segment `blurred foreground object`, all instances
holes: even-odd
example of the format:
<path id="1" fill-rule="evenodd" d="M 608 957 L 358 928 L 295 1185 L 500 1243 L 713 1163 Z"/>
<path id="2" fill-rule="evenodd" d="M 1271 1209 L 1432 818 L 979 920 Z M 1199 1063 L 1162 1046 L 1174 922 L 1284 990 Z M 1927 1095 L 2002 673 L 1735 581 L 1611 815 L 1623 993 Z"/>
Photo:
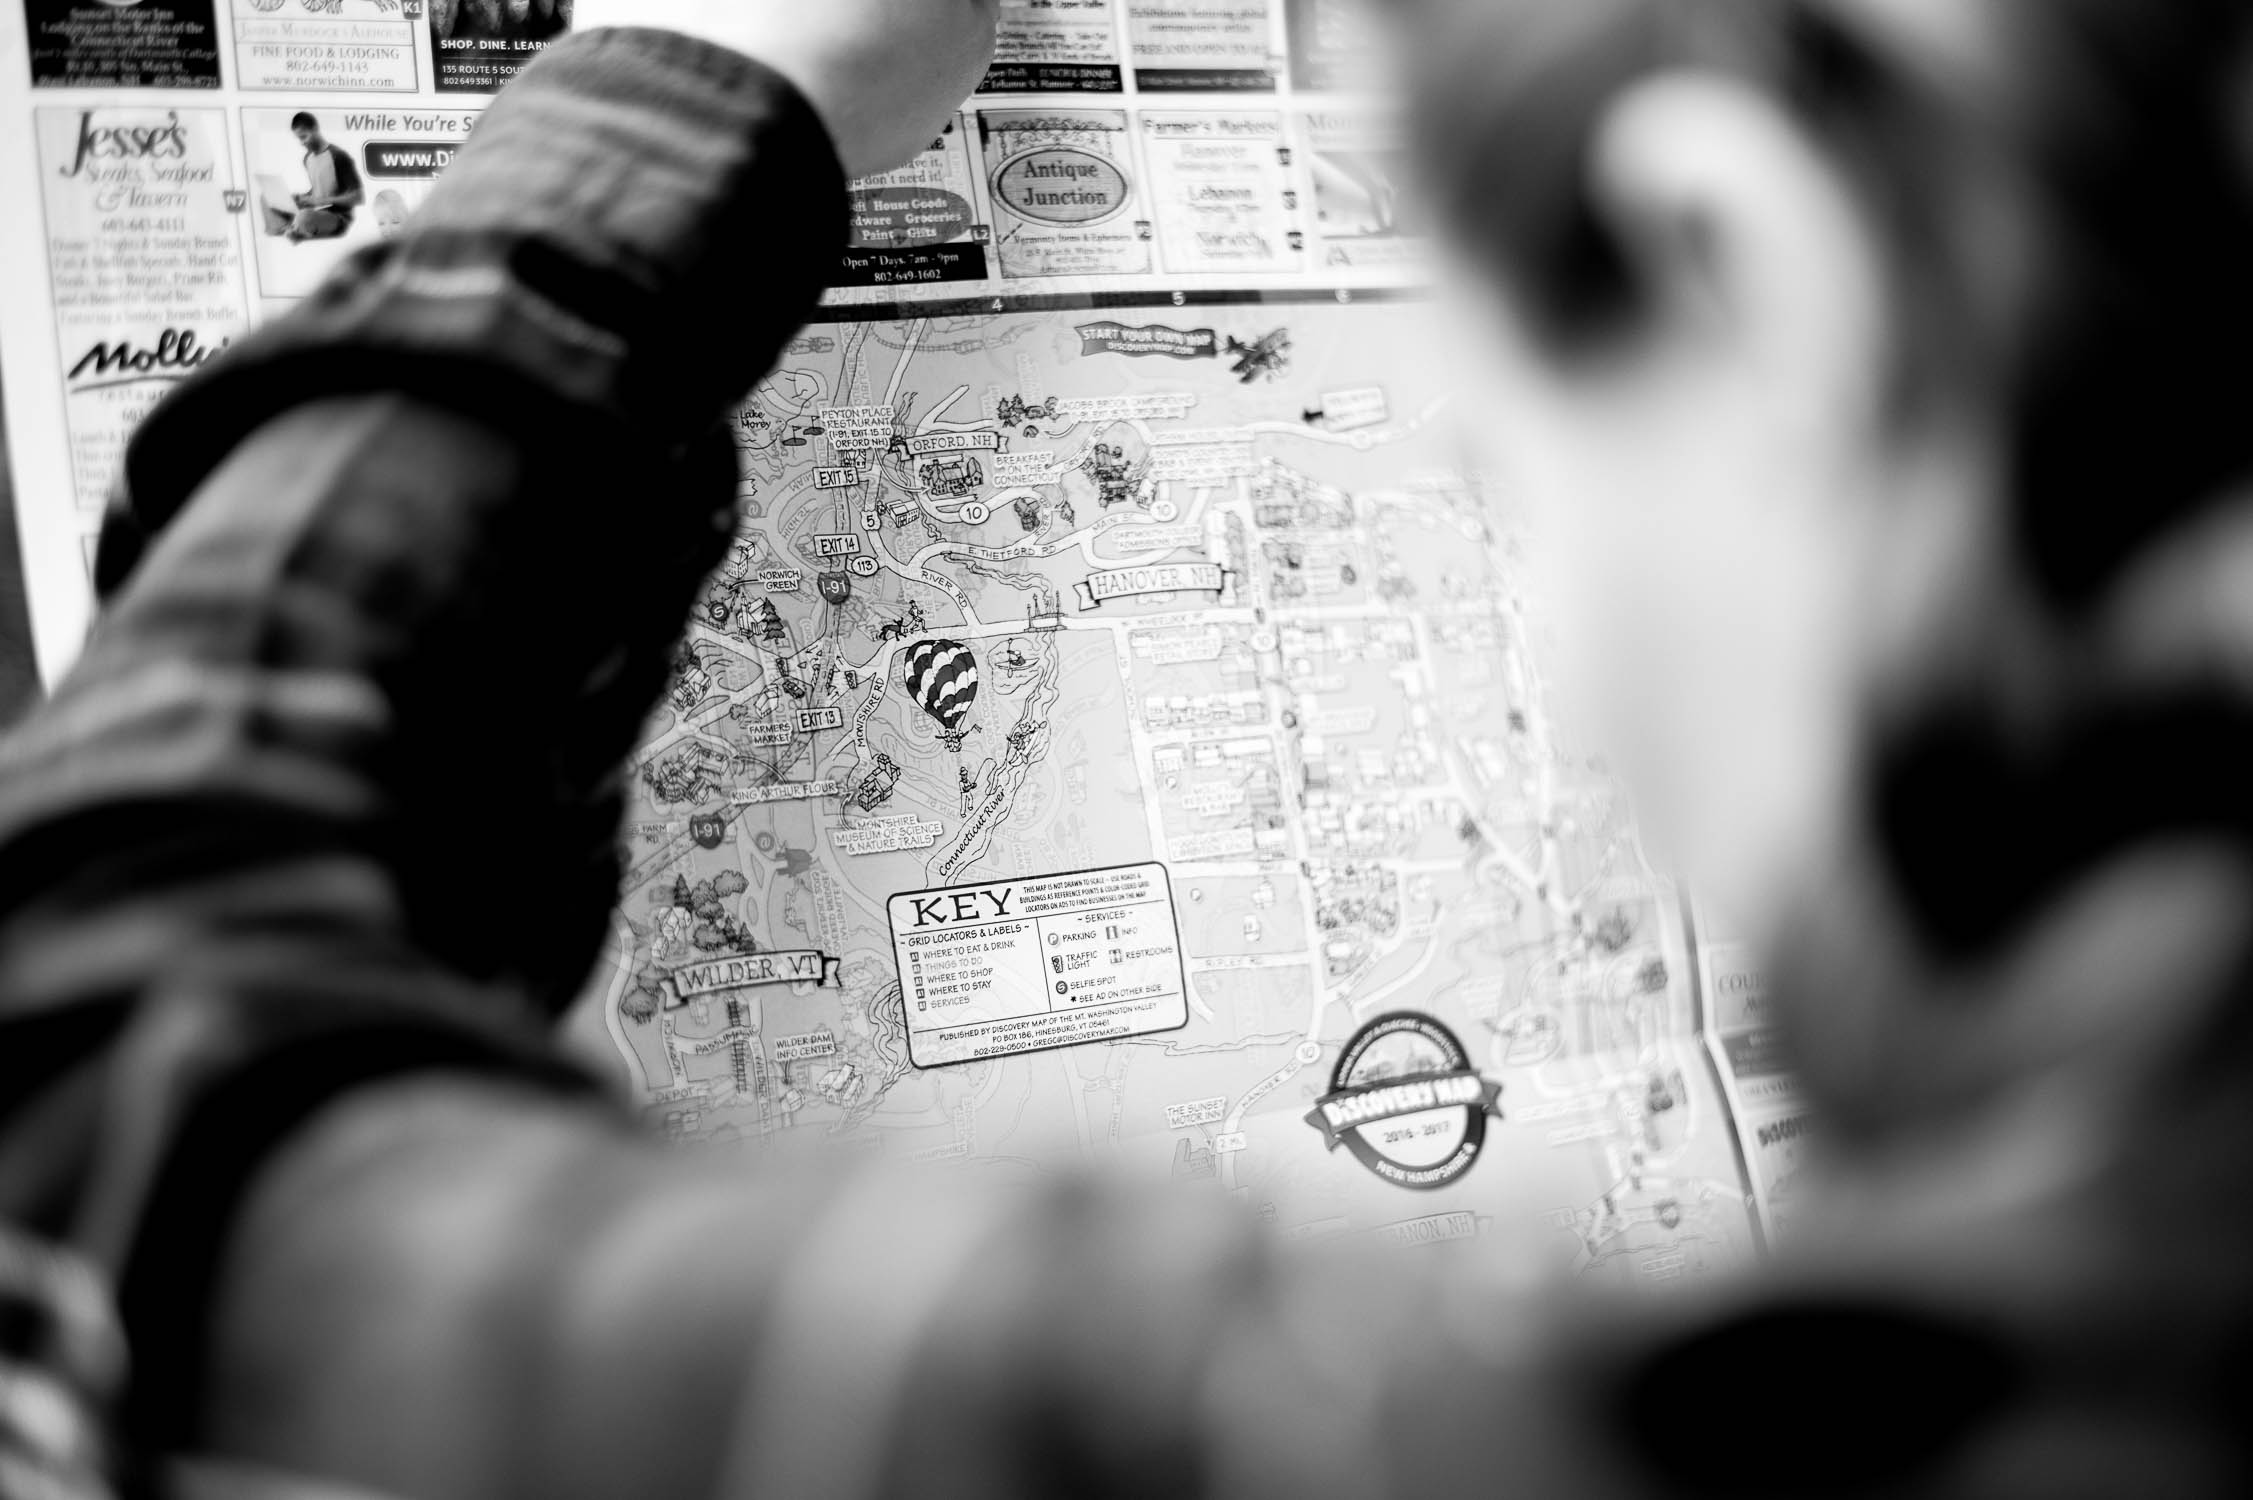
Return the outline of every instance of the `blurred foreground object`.
<path id="1" fill-rule="evenodd" d="M 2247 1483 L 2242 1413 L 2253 1345 L 2253 949 L 2253 676 L 2253 436 L 2233 369 L 2253 330 L 2253 59 L 2247 6 L 2215 0 L 1998 0 L 1973 6 L 1854 0 L 1432 0 L 1395 6 L 1417 41 L 1419 145 L 1440 211 L 1485 298 L 1509 469 L 1554 516 L 1572 645 L 1656 835 L 1692 878 L 1758 923 L 1822 1138 L 1783 1273 L 1854 1287 L 1884 1308 L 1942 1310 L 2013 1371 L 2009 1398 L 1932 1478 L 1939 1493 L 2225 1493 Z M 1825 1346 L 1822 1380 L 1842 1403 L 1891 1404 L 1830 1382 L 1871 1361 L 1846 1340 Z"/>

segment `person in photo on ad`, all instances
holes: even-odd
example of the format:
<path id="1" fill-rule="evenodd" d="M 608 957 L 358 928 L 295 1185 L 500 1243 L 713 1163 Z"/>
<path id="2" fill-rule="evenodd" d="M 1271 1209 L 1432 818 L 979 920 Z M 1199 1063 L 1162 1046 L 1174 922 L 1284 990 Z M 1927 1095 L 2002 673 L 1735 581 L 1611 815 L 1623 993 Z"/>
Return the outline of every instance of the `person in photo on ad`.
<path id="1" fill-rule="evenodd" d="M 350 229 L 356 209 L 364 203 L 366 195 L 357 164 L 349 153 L 325 139 L 318 118 L 307 111 L 295 115 L 290 126 L 304 150 L 303 165 L 309 188 L 294 197 L 299 211 L 286 236 L 292 243 L 341 237 Z"/>
<path id="2" fill-rule="evenodd" d="M 378 233 L 385 239 L 394 238 L 403 231 L 409 217 L 410 210 L 403 195 L 396 189 L 387 188 L 377 192 L 370 211 Z"/>
<path id="3" fill-rule="evenodd" d="M 550 40 L 571 30 L 573 0 L 435 0 L 432 12 L 433 34 L 444 39 L 502 40 L 535 42 Z"/>

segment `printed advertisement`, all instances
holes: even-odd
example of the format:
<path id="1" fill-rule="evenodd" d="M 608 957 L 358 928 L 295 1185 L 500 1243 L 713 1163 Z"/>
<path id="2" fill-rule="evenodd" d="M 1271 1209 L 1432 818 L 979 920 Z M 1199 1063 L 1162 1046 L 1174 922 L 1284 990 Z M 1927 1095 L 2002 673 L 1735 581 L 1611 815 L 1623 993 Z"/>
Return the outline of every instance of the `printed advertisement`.
<path id="1" fill-rule="evenodd" d="M 982 281 L 987 277 L 986 243 L 991 234 L 975 207 L 975 172 L 966 128 L 959 117 L 950 117 L 942 134 L 911 163 L 888 173 L 854 182 L 849 197 L 849 241 L 833 284 L 842 287 L 895 287 Z"/>
<path id="2" fill-rule="evenodd" d="M 1399 123 L 1391 117 L 1366 110 L 1322 110 L 1302 114 L 1300 139 L 1310 180 L 1318 267 L 1332 269 L 1387 268 L 1420 264 L 1425 249 L 1404 224 L 1401 190 L 1406 164 Z"/>
<path id="3" fill-rule="evenodd" d="M 1706 1039 L 1734 1116 L 1757 1210 L 1771 1240 L 1787 1228 L 1795 1178 L 1811 1125 L 1802 1096 L 1791 1073 L 1768 997 L 1766 979 L 1752 950 L 1746 944 L 1724 940 L 1701 944 L 1702 979 L 1707 1003 Z"/>
<path id="4" fill-rule="evenodd" d="M 1382 84 L 1377 72 L 1380 51 L 1379 23 L 1364 0 L 1286 0 L 1289 70 L 1292 87 L 1299 92 L 1371 92 Z"/>
<path id="5" fill-rule="evenodd" d="M 1001 0 L 995 56 L 979 91 L 990 94 L 1029 93 L 1118 92 L 1122 87 L 1114 0 Z"/>
<path id="6" fill-rule="evenodd" d="M 1137 88 L 1151 92 L 1271 91 L 1275 84 L 1275 29 L 1270 0 L 1128 0 L 1129 41 Z"/>
<path id="7" fill-rule="evenodd" d="M 574 0 L 428 0 L 429 30 L 438 92 L 495 93 L 572 25 Z"/>
<path id="8" fill-rule="evenodd" d="M 35 111 L 55 321 L 60 348 L 74 498 L 81 509 L 100 508 L 108 495 L 127 436 L 155 401 L 245 329 L 247 321 L 241 261 L 230 198 L 235 189 L 220 109 L 108 108 Z"/>
<path id="9" fill-rule="evenodd" d="M 242 117 L 259 293 L 266 298 L 296 299 L 309 294 L 335 265 L 354 249 L 397 232 L 466 139 L 478 115 L 471 110 L 349 109 L 319 103 L 309 108 L 245 108 Z"/>
<path id="10" fill-rule="evenodd" d="M 89 87 L 215 89 L 221 86 L 220 63 L 213 0 L 25 0 L 32 82 L 39 87 Z"/>
<path id="11" fill-rule="evenodd" d="M 1162 263 L 1171 272 L 1274 272 L 1295 269 L 1302 259 L 1303 236 L 1294 225 L 1297 196 L 1288 176 L 1290 153 L 1283 143 L 1281 118 L 1277 115 L 1228 113 L 1151 114 L 1142 119 L 1152 207 Z"/>
<path id="12" fill-rule="evenodd" d="M 234 0 L 233 27 L 238 87 L 247 90 L 340 90 L 413 93 L 419 88 L 413 20 L 421 18 L 423 0 L 323 0 L 319 5 L 285 6 L 287 0 Z"/>
<path id="13" fill-rule="evenodd" d="M 1004 278 L 1144 273 L 1150 269 L 1151 222 L 1139 213 L 1126 113 L 1118 111 L 981 111 L 978 123 L 995 215 L 995 245 Z"/>

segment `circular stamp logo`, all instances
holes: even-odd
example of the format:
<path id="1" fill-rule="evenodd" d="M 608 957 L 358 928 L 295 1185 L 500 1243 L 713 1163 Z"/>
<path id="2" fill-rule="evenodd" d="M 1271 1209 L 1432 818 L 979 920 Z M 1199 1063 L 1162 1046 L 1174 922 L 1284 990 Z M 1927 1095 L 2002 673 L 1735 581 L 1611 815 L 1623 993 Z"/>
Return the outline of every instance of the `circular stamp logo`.
<path id="1" fill-rule="evenodd" d="M 1305 1117 L 1333 1152 L 1343 1143 L 1366 1168 L 1387 1181 L 1409 1189 L 1434 1190 L 1458 1179 L 1474 1166 L 1485 1141 L 1488 1118 L 1501 1118 L 1499 1099 L 1502 1085 L 1477 1074 L 1457 1037 L 1435 1018 L 1411 1012 L 1394 1012 L 1374 1018 L 1348 1041 L 1333 1072 L 1331 1088 Z"/>

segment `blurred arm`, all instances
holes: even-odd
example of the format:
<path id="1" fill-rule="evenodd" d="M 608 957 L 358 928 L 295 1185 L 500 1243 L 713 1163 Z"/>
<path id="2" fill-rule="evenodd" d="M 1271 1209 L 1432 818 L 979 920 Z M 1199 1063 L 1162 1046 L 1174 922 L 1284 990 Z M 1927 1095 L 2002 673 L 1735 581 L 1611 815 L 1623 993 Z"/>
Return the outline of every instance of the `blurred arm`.
<path id="1" fill-rule="evenodd" d="M 360 254 L 297 310 L 218 359 L 149 417 L 129 454 L 130 499 L 110 518 L 97 572 L 110 605 L 78 669 L 0 752 L 0 1215 L 85 1254 L 114 1280 L 134 1358 L 127 1432 L 150 1452 L 191 1442 L 210 1336 L 209 1290 L 236 1208 L 271 1148 L 340 1094 L 390 1076 L 436 1070 L 507 1076 L 559 1094 L 584 1085 L 548 1051 L 543 1015 L 569 999 L 597 948 L 616 882 L 617 769 L 657 688 L 691 596 L 732 532 L 735 456 L 716 424 L 808 314 L 843 239 L 843 178 L 823 127 L 789 83 L 742 55 L 672 34 L 608 31 L 560 44 L 483 115 L 474 141 L 403 236 Z"/>
<path id="2" fill-rule="evenodd" d="M 1000 1186 L 990 1174 L 846 1170 L 835 1162 L 701 1160 L 630 1139 L 550 1099 L 441 1079 L 365 1090 L 340 1103 L 278 1155 L 251 1202 L 223 1284 L 206 1431 L 215 1452 L 422 1500 L 606 1500 L 635 1495 L 805 1500 L 1133 1495 L 1271 1500 L 1406 1500 L 1470 1489 L 1591 1500 L 1673 1493 L 1638 1481 L 1603 1408 L 1620 1331 L 1584 1321 L 1564 1340 L 1554 1311 L 1483 1283 L 1479 1267 L 1371 1247 L 1279 1257 L 1234 1204 L 1068 1181 Z"/>

